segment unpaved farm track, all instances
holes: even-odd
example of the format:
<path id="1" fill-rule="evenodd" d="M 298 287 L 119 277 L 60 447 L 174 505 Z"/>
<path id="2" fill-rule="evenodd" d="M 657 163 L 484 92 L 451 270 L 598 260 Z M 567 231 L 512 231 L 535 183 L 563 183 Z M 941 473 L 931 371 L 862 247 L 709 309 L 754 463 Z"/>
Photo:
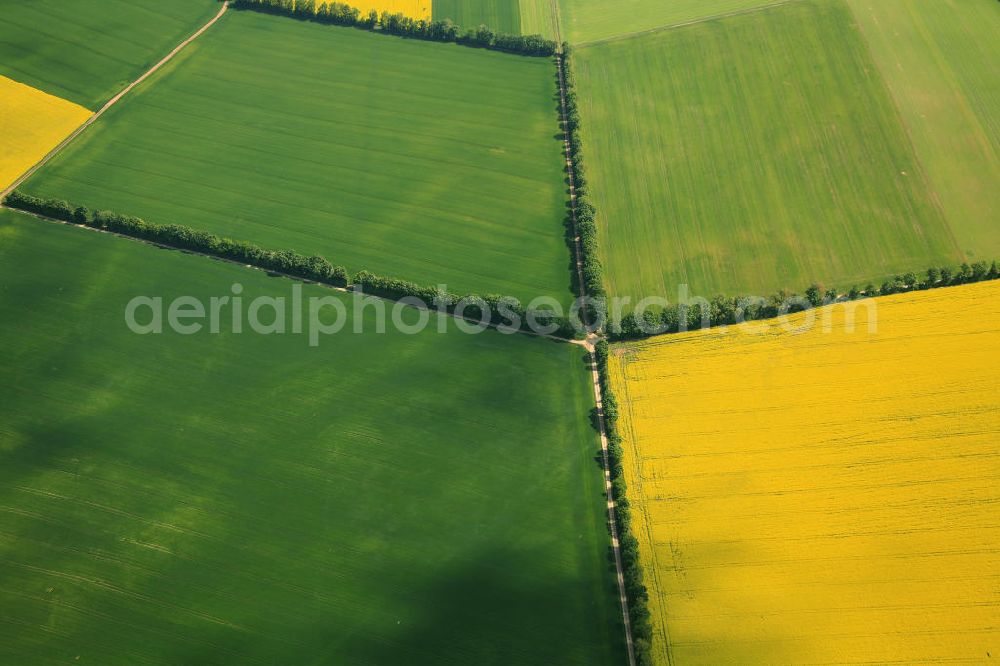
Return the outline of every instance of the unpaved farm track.
<path id="1" fill-rule="evenodd" d="M 607 508 L 620 602 L 625 633 L 628 661 L 630 666 L 636 665 L 630 618 L 628 597 L 626 593 L 610 471 L 609 442 L 606 430 L 603 406 L 603 401 L 595 351 L 596 335 L 592 333 L 584 343 L 589 353 L 592 376 L 592 384 L 599 425 L 602 459 L 607 500 Z M 561 123 L 563 128 L 566 169 L 568 177 L 570 198 L 570 212 L 574 239 L 575 263 L 580 298 L 587 299 L 586 286 L 583 273 L 582 244 L 578 231 L 577 214 L 577 200 L 567 114 L 566 85 L 563 61 L 565 54 L 559 52 L 556 56 L 559 83 Z"/>

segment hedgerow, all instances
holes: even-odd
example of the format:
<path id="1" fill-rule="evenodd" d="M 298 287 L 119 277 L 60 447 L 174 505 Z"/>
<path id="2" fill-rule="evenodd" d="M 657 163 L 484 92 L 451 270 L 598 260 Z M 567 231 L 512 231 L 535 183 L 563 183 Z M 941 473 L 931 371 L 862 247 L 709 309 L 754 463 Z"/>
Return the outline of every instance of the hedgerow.
<path id="1" fill-rule="evenodd" d="M 623 451 L 622 442 L 618 429 L 619 411 L 617 401 L 608 377 L 608 364 L 609 346 L 607 341 L 602 339 L 596 344 L 595 353 L 602 395 L 604 424 L 608 443 L 609 470 L 612 486 L 612 497 L 615 503 L 615 518 L 618 530 L 619 545 L 625 589 L 629 606 L 629 614 L 636 659 L 639 666 L 652 664 L 651 646 L 652 638 L 652 620 L 648 606 L 649 596 L 645 585 L 639 553 L 639 542 L 631 530 L 632 522 L 626 482 L 623 475 Z"/>
<path id="2" fill-rule="evenodd" d="M 575 197 L 575 205 L 567 220 L 567 228 L 571 244 L 575 246 L 574 232 L 579 235 L 583 278 L 582 290 L 592 299 L 601 299 L 606 296 L 603 277 L 603 269 L 598 256 L 598 242 L 596 220 L 596 210 L 590 201 L 584 167 L 582 144 L 579 137 L 580 120 L 574 76 L 570 62 L 570 46 L 564 42 L 561 63 L 566 108 L 564 118 L 569 147 L 569 153 Z M 575 210 L 575 225 L 573 214 Z"/>
<path id="3" fill-rule="evenodd" d="M 997 262 L 980 261 L 971 264 L 965 263 L 958 267 L 929 268 L 920 276 L 914 273 L 898 275 L 878 286 L 871 282 L 863 288 L 855 286 L 845 294 L 813 283 L 802 295 L 783 291 L 777 292 L 767 299 L 746 296 L 730 297 L 719 295 L 710 301 L 699 299 L 687 304 L 671 304 L 657 311 L 646 311 L 640 320 L 633 312 L 623 316 L 619 322 L 611 322 L 608 329 L 609 337 L 618 340 L 640 339 L 652 336 L 736 324 L 747 321 L 765 320 L 834 303 L 965 284 L 1000 278 Z"/>
<path id="4" fill-rule="evenodd" d="M 498 33 L 484 26 L 464 31 L 449 20 L 441 21 L 430 21 L 415 19 L 399 13 L 370 11 L 365 14 L 345 3 L 333 2 L 317 2 L 313 0 L 235 0 L 230 4 L 234 9 L 251 10 L 280 15 L 326 24 L 358 27 L 363 29 L 416 39 L 455 43 L 469 46 L 530 56 L 553 56 L 556 51 L 556 43 L 537 35 L 526 36 Z"/>
<path id="5" fill-rule="evenodd" d="M 485 295 L 471 294 L 460 296 L 410 282 L 382 276 L 366 271 L 355 274 L 352 287 L 362 292 L 393 300 L 401 300 L 405 298 L 415 298 L 427 307 L 462 316 L 467 319 L 485 322 L 497 327 L 512 328 L 537 332 L 541 328 L 553 330 L 551 335 L 568 339 L 575 338 L 576 332 L 569 319 L 546 310 L 527 310 L 516 298 L 497 295 Z"/>
<path id="6" fill-rule="evenodd" d="M 176 248 L 191 250 L 319 282 L 341 287 L 347 286 L 347 270 L 340 266 L 335 266 L 319 255 L 307 256 L 289 250 L 269 250 L 248 242 L 229 239 L 207 232 L 176 224 L 165 225 L 152 223 L 137 217 L 122 215 L 108 211 L 90 211 L 84 207 L 75 207 L 62 200 L 38 198 L 15 191 L 5 199 L 4 204 L 9 207 L 55 219 L 100 229 Z"/>
<path id="7" fill-rule="evenodd" d="M 428 308 L 436 309 L 501 328 L 513 328 L 533 332 L 551 331 L 550 335 L 573 340 L 577 332 L 570 319 L 547 310 L 527 310 L 515 297 L 469 294 L 462 297 L 399 279 L 382 276 L 366 271 L 357 272 L 352 283 L 345 268 L 333 265 L 320 255 L 306 256 L 290 250 L 269 250 L 248 242 L 229 239 L 181 225 L 152 223 L 139 218 L 106 211 L 91 211 L 84 207 L 75 207 L 63 200 L 38 198 L 15 190 L 3 202 L 7 207 L 66 222 L 95 228 L 171 247 L 190 250 L 338 287 L 351 287 L 360 292 L 392 300 L 415 298 Z"/>

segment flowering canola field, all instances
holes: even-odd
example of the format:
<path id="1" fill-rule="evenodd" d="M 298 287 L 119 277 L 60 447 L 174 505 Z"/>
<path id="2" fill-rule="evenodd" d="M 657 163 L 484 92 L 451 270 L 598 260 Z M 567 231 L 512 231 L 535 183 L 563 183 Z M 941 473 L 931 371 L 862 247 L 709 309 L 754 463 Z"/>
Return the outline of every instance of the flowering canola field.
<path id="1" fill-rule="evenodd" d="M 379 12 L 399 13 L 415 19 L 432 20 L 432 0 L 348 0 L 347 4 L 360 10 L 363 16 L 373 9 Z M 317 1 L 317 5 L 322 4 Z"/>
<path id="2" fill-rule="evenodd" d="M 0 75 L 0 189 L 4 189 L 36 163 L 91 115 L 91 111 L 75 104 Z"/>
<path id="3" fill-rule="evenodd" d="M 760 331 L 704 331 L 616 347 L 611 358 L 612 382 L 621 403 L 626 473 L 656 626 L 657 658 L 677 664 L 770 663 L 980 663 L 1000 656 L 1000 281 L 853 302 L 854 330 L 850 332 L 844 304 L 790 317 L 787 326 L 755 324 Z"/>

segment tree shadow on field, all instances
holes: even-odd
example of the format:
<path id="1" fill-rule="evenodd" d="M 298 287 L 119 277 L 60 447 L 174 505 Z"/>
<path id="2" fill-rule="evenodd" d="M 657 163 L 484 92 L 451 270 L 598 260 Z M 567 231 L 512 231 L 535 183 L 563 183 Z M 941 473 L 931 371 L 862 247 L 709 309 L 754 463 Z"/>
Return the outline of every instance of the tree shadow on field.
<path id="1" fill-rule="evenodd" d="M 547 666 L 553 664 L 598 663 L 599 657 L 585 658 L 606 636 L 597 614 L 588 613 L 590 599 L 581 604 L 580 595 L 594 589 L 587 581 L 575 580 L 552 571 L 549 559 L 540 553 L 535 556 L 520 551 L 485 552 L 449 567 L 440 567 L 438 578 L 417 585 L 401 570 L 383 573 L 356 617 L 303 618 L 300 629 L 281 646 L 284 664 L 334 664 L 338 666 L 434 666 L 452 664 Z M 185 664 L 210 664 L 217 655 L 207 648 L 186 654 Z M 379 623 L 365 620 L 365 604 L 374 608 L 373 616 L 394 618 L 390 608 L 399 607 L 399 618 Z"/>

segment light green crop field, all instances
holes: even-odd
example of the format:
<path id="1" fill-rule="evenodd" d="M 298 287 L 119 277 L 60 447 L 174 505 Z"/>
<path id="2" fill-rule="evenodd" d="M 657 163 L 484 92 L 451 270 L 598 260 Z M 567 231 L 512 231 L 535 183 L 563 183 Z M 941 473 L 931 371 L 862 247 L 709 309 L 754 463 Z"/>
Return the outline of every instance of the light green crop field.
<path id="1" fill-rule="evenodd" d="M 486 25 L 496 31 L 512 34 L 521 34 L 521 14 L 518 0 L 432 0 L 432 14 L 434 20 L 450 19 L 463 28 L 475 28 L 481 25 Z M 529 3 L 541 0 L 521 0 Z"/>
<path id="2" fill-rule="evenodd" d="M 621 37 L 719 16 L 749 11 L 763 7 L 781 4 L 789 0 L 558 0 L 560 9 L 564 38 L 577 45 Z"/>
<path id="3" fill-rule="evenodd" d="M 620 662 L 623 651 L 615 585 L 608 569 L 602 474 L 594 459 L 599 445 L 587 419 L 593 400 L 581 348 L 520 335 L 446 333 L 351 333 L 352 326 L 310 348 L 304 335 L 262 335 L 246 332 L 136 335 L 126 328 L 123 311 L 134 295 L 200 298 L 230 295 L 233 282 L 243 284 L 244 310 L 256 296 L 291 298 L 292 281 L 217 261 L 0 211 L 0 309 L 9 325 L 0 326 L 0 663 L 182 664 L 607 664 Z M 303 298 L 337 293 L 306 284 Z M 364 322 L 371 332 L 375 315 L 368 309 Z"/>
<path id="4" fill-rule="evenodd" d="M 1000 120 L 1000 7 L 996 0 L 938 0 L 932 3 L 907 0 L 850 0 L 849 2 L 908 127 L 919 157 L 930 177 L 958 243 L 969 260 L 992 259 L 1000 256 Z"/>
<path id="5" fill-rule="evenodd" d="M 549 39 L 560 40 L 559 16 L 555 0 L 519 0 L 521 28 L 522 34 L 539 34 Z"/>
<path id="6" fill-rule="evenodd" d="M 814 281 L 846 288 L 895 273 L 958 262 L 962 257 L 916 158 L 900 118 L 845 4 L 834 2 L 805 0 L 768 10 L 583 48 L 575 55 L 588 177 L 598 213 L 609 290 L 615 295 L 676 297 L 678 285 L 687 283 L 695 295 L 751 293 L 765 296 L 782 287 L 800 291 Z"/>
<path id="7" fill-rule="evenodd" d="M 454 292 L 501 293 L 527 301 L 543 294 L 571 301 L 570 253 L 564 241 L 565 187 L 552 60 L 393 37 L 250 12 L 231 12 L 190 47 L 111 110 L 25 185 L 26 191 L 143 217 L 157 223 L 179 223 L 267 246 L 320 254 L 352 271 L 363 269 L 427 284 L 445 284 Z"/>
<path id="8" fill-rule="evenodd" d="M 91 0 L 0 0 L 0 74 L 89 108 L 95 110 L 209 20 L 221 7 L 212 0 L 103 0 L 97 2 Z"/>

